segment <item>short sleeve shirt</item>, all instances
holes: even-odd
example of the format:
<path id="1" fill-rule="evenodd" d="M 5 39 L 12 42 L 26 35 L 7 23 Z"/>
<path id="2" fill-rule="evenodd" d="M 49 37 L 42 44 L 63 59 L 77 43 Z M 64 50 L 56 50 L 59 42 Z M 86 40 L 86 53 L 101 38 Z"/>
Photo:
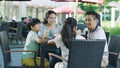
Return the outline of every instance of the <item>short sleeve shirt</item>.
<path id="1" fill-rule="evenodd" d="M 88 35 L 88 39 L 105 39 L 106 41 L 106 36 L 104 31 L 99 25 L 95 30 L 94 32 L 90 32 L 89 30 Z M 108 48 L 107 41 L 105 45 L 103 57 L 106 58 L 108 58 L 108 53 L 105 52 L 108 52 Z"/>
<path id="2" fill-rule="evenodd" d="M 40 46 L 35 42 L 37 41 L 35 41 L 37 37 L 38 39 L 38 35 L 37 33 L 38 32 L 30 31 L 27 36 L 26 41 L 24 46 L 24 50 L 38 50 L 38 46 Z M 23 56 L 24 54 L 23 58 L 29 58 L 34 57 L 34 52 L 23 52 Z"/>

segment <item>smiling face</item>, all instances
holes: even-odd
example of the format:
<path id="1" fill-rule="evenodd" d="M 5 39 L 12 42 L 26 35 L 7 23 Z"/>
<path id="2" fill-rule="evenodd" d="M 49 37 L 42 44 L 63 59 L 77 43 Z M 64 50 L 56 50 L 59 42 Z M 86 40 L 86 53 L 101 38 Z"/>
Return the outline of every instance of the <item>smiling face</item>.
<path id="1" fill-rule="evenodd" d="M 92 31 L 93 30 L 94 30 L 97 24 L 97 20 L 98 21 L 93 15 L 86 15 L 85 20 L 85 24 L 87 25 L 88 29 Z"/>
<path id="2" fill-rule="evenodd" d="M 50 24 L 51 25 L 56 23 L 56 15 L 54 14 L 50 14 L 48 18 L 47 17 L 48 24 Z"/>

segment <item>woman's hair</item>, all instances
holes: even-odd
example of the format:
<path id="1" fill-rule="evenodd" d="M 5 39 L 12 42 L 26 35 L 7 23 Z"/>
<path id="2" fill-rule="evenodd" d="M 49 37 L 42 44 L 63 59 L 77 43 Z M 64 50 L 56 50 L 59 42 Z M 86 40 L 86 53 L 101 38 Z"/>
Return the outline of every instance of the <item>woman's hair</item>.
<path id="1" fill-rule="evenodd" d="M 47 24 L 49 22 L 47 21 L 48 17 L 52 14 L 55 14 L 56 16 L 56 13 L 54 11 L 50 10 L 46 13 L 43 23 L 43 24 Z"/>
<path id="2" fill-rule="evenodd" d="M 30 19 L 30 21 L 27 25 L 28 29 L 31 30 L 31 26 L 33 26 L 33 28 L 36 24 L 41 23 L 39 19 L 35 18 L 31 18 L 33 19 Z"/>
<path id="3" fill-rule="evenodd" d="M 72 29 L 77 26 L 77 22 L 76 19 L 75 19 L 71 17 L 70 17 L 66 19 L 65 22 L 64 26 L 63 27 L 61 32 L 62 40 L 64 44 L 67 48 L 69 48 L 68 43 L 71 39 L 75 39 L 76 35 L 76 32 Z"/>

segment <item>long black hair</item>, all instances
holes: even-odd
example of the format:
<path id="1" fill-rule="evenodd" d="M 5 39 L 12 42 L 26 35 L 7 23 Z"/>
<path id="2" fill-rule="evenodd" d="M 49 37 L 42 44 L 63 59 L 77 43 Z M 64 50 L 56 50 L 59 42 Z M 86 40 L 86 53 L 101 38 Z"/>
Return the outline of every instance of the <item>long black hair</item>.
<path id="1" fill-rule="evenodd" d="M 46 13 L 43 23 L 43 24 L 47 24 L 49 22 L 47 20 L 50 15 L 51 14 L 55 14 L 56 16 L 56 13 L 54 11 L 50 10 Z"/>
<path id="2" fill-rule="evenodd" d="M 71 39 L 75 39 L 76 35 L 76 32 L 72 29 L 77 26 L 77 22 L 76 19 L 75 19 L 71 17 L 70 17 L 65 20 L 65 24 L 64 24 L 61 32 L 62 40 L 64 44 L 67 48 L 69 48 L 68 43 Z"/>

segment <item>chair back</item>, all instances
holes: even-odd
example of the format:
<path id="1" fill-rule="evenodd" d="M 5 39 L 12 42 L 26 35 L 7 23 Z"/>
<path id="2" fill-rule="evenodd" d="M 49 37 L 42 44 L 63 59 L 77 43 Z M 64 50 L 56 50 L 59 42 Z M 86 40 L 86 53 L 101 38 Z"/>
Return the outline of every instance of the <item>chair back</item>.
<path id="1" fill-rule="evenodd" d="M 56 45 L 53 45 L 49 44 L 51 45 L 41 44 L 40 49 L 41 47 L 40 51 L 41 49 L 40 53 L 41 51 L 40 56 L 41 58 L 41 62 L 43 62 L 45 61 L 42 61 L 42 58 L 46 58 L 50 61 L 49 64 L 49 68 L 54 68 L 54 66 L 57 62 L 61 62 L 61 60 L 54 57 L 53 58 L 49 57 L 48 53 L 53 53 L 58 55 L 61 56 L 61 49 L 56 47 Z M 43 66 L 45 65 L 42 63 L 41 64 L 41 66 L 44 68 Z"/>
<path id="2" fill-rule="evenodd" d="M 1 33 L 0 31 L 0 37 L 1 43 L 1 47 L 3 55 L 4 64 L 8 64 L 11 60 L 11 56 L 10 52 L 5 52 L 8 50 L 10 50 L 9 46 L 9 42 L 6 31 L 2 31 Z"/>
<path id="3" fill-rule="evenodd" d="M 1 31 L 6 31 L 8 34 L 9 30 L 9 27 L 10 23 L 8 22 L 2 22 L 1 25 Z"/>
<path id="4" fill-rule="evenodd" d="M 112 35 L 111 40 L 110 38 L 109 48 L 109 52 L 114 52 L 119 54 L 120 50 L 120 36 L 118 35 Z M 109 54 L 109 64 L 115 67 L 117 66 L 117 63 L 118 55 Z"/>
<path id="5" fill-rule="evenodd" d="M 69 52 L 68 67 L 69 68 L 101 68 L 101 62 L 103 54 L 105 44 L 105 40 L 71 40 L 69 44 L 70 45 Z"/>
<path id="6" fill-rule="evenodd" d="M 17 28 L 17 22 L 10 22 L 10 23 L 9 27 Z M 16 30 L 10 29 L 9 30 L 9 32 L 13 32 L 16 33 Z"/>
<path id="7" fill-rule="evenodd" d="M 18 30 L 17 31 L 17 36 L 20 38 L 22 38 L 22 29 L 23 25 L 22 22 L 18 22 L 17 25 Z"/>
<path id="8" fill-rule="evenodd" d="M 11 31 L 9 31 L 9 35 L 8 33 L 9 36 L 9 40 L 10 38 L 12 43 L 12 40 L 16 40 L 17 44 L 19 39 L 23 44 L 22 37 L 22 29 L 23 25 L 22 22 L 17 22 L 15 23 L 11 23 L 11 27 L 16 28 L 16 31 L 15 29 L 11 29 Z"/>

